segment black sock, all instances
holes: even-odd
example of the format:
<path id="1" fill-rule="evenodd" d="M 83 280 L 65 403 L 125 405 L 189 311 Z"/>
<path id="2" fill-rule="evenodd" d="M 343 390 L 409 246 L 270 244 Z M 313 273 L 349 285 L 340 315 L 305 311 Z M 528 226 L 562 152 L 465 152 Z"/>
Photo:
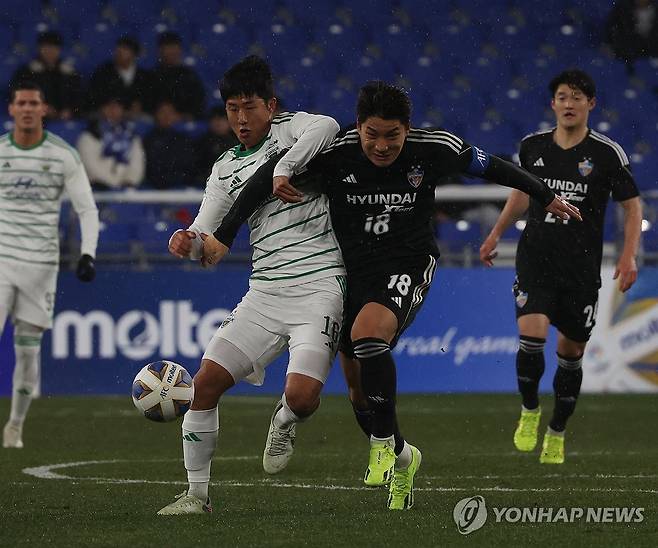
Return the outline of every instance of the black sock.
<path id="1" fill-rule="evenodd" d="M 538 393 L 539 382 L 543 374 L 545 367 L 544 355 L 543 352 L 546 339 L 526 336 L 521 336 L 516 360 L 517 380 L 519 391 L 522 397 L 523 405 L 526 409 L 535 409 L 539 406 Z"/>
<path id="2" fill-rule="evenodd" d="M 389 345 L 386 341 L 376 338 L 362 338 L 353 342 L 355 356 L 359 359 L 361 366 L 361 378 L 362 390 L 368 401 L 368 406 L 372 412 L 371 433 L 375 438 L 387 438 L 394 435 L 396 428 L 395 400 L 396 394 L 396 371 Z"/>
<path id="3" fill-rule="evenodd" d="M 372 431 L 372 427 L 371 425 L 373 412 L 368 408 L 364 409 L 360 409 L 356 407 L 356 405 L 352 402 L 352 406 L 355 417 L 358 424 L 361 429 L 368 438 L 370 438 Z"/>
<path id="4" fill-rule="evenodd" d="M 357 423 L 368 439 L 369 439 L 372 434 L 372 425 L 371 427 L 373 412 L 369 409 L 359 409 L 352 403 L 354 413 Z M 401 434 L 396 419 L 394 432 L 395 446 L 394 451 L 396 455 L 400 454 L 404 446 L 405 441 Z"/>
<path id="5" fill-rule="evenodd" d="M 570 358 L 562 356 L 558 354 L 558 367 L 554 379 L 553 385 L 555 396 L 554 411 L 549 426 L 554 431 L 561 432 L 565 430 L 567 421 L 574 411 L 576 406 L 577 399 L 579 395 L 582 381 L 582 355 L 577 358 Z"/>

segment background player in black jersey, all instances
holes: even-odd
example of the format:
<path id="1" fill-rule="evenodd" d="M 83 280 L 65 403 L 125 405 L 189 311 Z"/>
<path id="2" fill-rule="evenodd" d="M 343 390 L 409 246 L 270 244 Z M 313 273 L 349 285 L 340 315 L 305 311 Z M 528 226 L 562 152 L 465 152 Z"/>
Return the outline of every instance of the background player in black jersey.
<path id="1" fill-rule="evenodd" d="M 405 442 L 398 428 L 396 414 L 396 370 L 391 350 L 406 327 L 412 322 L 422 303 L 432 280 L 439 254 L 430 224 L 434 208 L 435 181 L 446 174 L 462 172 L 480 176 L 529 192 L 552 214 L 562 218 L 579 217 L 578 210 L 557 197 L 542 181 L 510 163 L 490 155 L 446 131 L 425 131 L 409 127 L 411 107 L 407 95 L 400 89 L 382 82 L 375 82 L 361 88 L 357 108 L 357 128 L 345 132 L 325 151 L 314 158 L 299 179 L 298 186 L 318 179 L 330 199 L 332 225 L 341 248 L 348 277 L 348 293 L 341 351 L 349 358 L 357 358 L 360 364 L 360 379 L 348 376 L 356 395 L 360 391 L 353 384 L 359 379 L 371 414 L 369 422 L 359 422 L 370 436 L 371 450 L 364 482 L 371 486 L 390 484 L 389 509 L 407 509 L 413 505 L 413 480 L 421 459 L 420 450 Z M 272 171 L 262 167 L 252 178 L 214 236 L 205 238 L 204 255 L 214 263 L 225 253 L 240 225 L 271 192 Z M 300 190 L 280 179 L 275 184 L 275 194 L 285 201 L 298 202 L 302 200 Z M 344 359 L 346 371 L 354 371 L 355 363 Z"/>
<path id="2" fill-rule="evenodd" d="M 516 449 L 531 452 L 536 445 L 540 412 L 537 388 L 545 367 L 543 351 L 550 323 L 558 329 L 557 368 L 553 383 L 555 397 L 553 415 L 544 439 L 540 463 L 564 463 L 564 433 L 567 421 L 574 411 L 582 380 L 582 356 L 595 323 L 601 266 L 604 216 L 609 196 L 620 203 L 624 212 L 624 243 L 614 276 L 622 292 L 628 290 L 637 278 L 636 256 L 641 230 L 641 205 L 626 155 L 619 144 L 588 128 L 588 115 L 595 106 L 595 84 L 587 74 L 579 70 L 568 70 L 555 77 L 549 84 L 557 124 L 555 128 L 528 136 L 521 142 L 520 161 L 522 167 L 544 179 L 553 190 L 580 208 L 583 222 L 563 221 L 544 211 L 540 203 L 513 189 L 496 224 L 480 248 L 480 258 L 488 266 L 492 265 L 498 240 L 505 229 L 529 208 L 528 221 L 518 246 L 516 261 L 517 276 L 514 287 L 520 342 L 516 363 L 518 384 L 523 402 L 520 421 L 513 437 Z"/>

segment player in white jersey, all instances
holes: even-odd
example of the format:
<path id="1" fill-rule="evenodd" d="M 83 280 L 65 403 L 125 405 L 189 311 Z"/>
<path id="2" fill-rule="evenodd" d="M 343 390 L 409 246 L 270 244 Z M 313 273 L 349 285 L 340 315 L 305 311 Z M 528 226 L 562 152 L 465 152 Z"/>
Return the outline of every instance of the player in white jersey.
<path id="1" fill-rule="evenodd" d="M 292 206 L 274 198 L 265 201 L 249 220 L 253 253 L 249 291 L 218 330 L 206 349 L 199 372 L 194 377 L 195 398 L 183 421 L 183 453 L 190 488 L 177 500 L 159 511 L 161 515 L 211 512 L 208 490 L 211 460 L 215 451 L 219 427 L 218 403 L 221 395 L 240 380 L 262 385 L 265 367 L 287 348 L 290 354 L 284 393 L 272 416 L 263 458 L 265 472 L 275 473 L 284 469 L 292 455 L 296 424 L 311 415 L 319 406 L 321 390 L 335 356 L 342 321 L 345 273 L 341 254 L 330 223 L 327 198 L 319 193 L 306 192 L 304 201 Z M 251 55 L 235 65 L 225 74 L 220 86 L 229 122 L 241 144 L 221 155 L 212 169 L 198 215 L 191 226 L 173 234 L 168 248 L 175 256 L 200 260 L 205 264 L 202 241 L 216 230 L 251 175 L 269 159 L 287 149 L 276 166 L 275 179 L 287 179 L 304 167 L 311 158 L 331 142 L 340 127 L 332 118 L 300 112 L 274 115 L 276 106 L 270 69 L 262 59 Z"/>
<path id="2" fill-rule="evenodd" d="M 81 281 L 90 282 L 95 276 L 94 260 L 99 230 L 98 213 L 87 176 L 76 151 L 61 139 L 43 129 L 43 119 L 47 109 L 41 89 L 34 83 L 24 82 L 17 85 L 11 92 L 9 112 L 15 122 L 12 132 L 0 136 L 0 335 L 9 316 L 14 324 L 15 363 L 10 417 L 3 430 L 3 448 L 23 448 L 22 428 L 32 399 L 38 389 L 40 374 L 40 347 L 44 330 L 51 328 L 59 263 L 59 240 L 58 227 L 62 194 L 66 191 L 79 218 L 82 238 L 81 253 L 76 274 Z"/>

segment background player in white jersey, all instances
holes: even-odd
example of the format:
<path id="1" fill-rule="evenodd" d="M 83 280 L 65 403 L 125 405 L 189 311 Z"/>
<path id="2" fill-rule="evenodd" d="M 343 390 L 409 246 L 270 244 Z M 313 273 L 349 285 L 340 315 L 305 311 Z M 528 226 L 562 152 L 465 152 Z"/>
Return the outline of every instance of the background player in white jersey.
<path id="1" fill-rule="evenodd" d="M 323 194 L 308 193 L 304 201 L 291 207 L 274 198 L 264 201 L 249 220 L 254 259 L 249 291 L 218 330 L 205 351 L 200 370 L 194 377 L 195 399 L 183 422 L 183 452 L 189 483 L 188 491 L 158 513 L 163 515 L 211 512 L 208 490 L 211 460 L 215 450 L 219 427 L 218 402 L 221 395 L 242 379 L 262 385 L 265 367 L 288 347 L 290 354 L 284 393 L 273 414 L 263 457 L 265 472 L 275 473 L 283 469 L 292 454 L 296 423 L 311 415 L 319 405 L 321 389 L 327 377 L 337 349 L 343 311 L 344 265 L 330 222 L 327 199 Z M 251 55 L 235 65 L 225 74 L 220 86 L 229 122 L 241 144 L 221 155 L 213 167 L 198 215 L 188 230 L 177 231 L 171 238 L 169 249 L 176 256 L 204 260 L 201 240 L 214 232 L 250 177 L 258 167 L 285 149 L 289 149 L 276 165 L 275 178 L 286 180 L 331 142 L 340 127 L 332 118 L 300 112 L 274 115 L 276 106 L 270 69 L 262 59 Z"/>
<path id="2" fill-rule="evenodd" d="M 82 238 L 81 253 L 76 273 L 80 281 L 89 282 L 95 277 L 94 258 L 97 244 L 99 227 L 98 214 L 87 175 L 76 151 L 61 139 L 43 129 L 43 119 L 48 109 L 40 89 L 35 83 L 26 82 L 15 85 L 10 94 L 9 112 L 14 121 L 14 130 L 0 137 L 0 334 L 9 315 L 14 325 L 15 364 L 10 417 L 3 430 L 3 448 L 23 448 L 22 428 L 32 399 L 38 387 L 40 375 L 40 346 L 44 331 L 52 326 L 59 258 L 59 242 L 58 227 L 62 194 L 66 191 L 79 218 Z"/>
<path id="3" fill-rule="evenodd" d="M 535 448 L 541 411 L 538 398 L 538 385 L 544 370 L 544 347 L 550 323 L 558 329 L 557 368 L 553 383 L 555 398 L 553 414 L 544 437 L 540 463 L 559 464 L 564 463 L 564 434 L 567 421 L 575 409 L 582 379 L 582 356 L 595 323 L 601 266 L 604 217 L 610 195 L 621 204 L 624 212 L 624 245 L 614 273 L 622 292 L 628 290 L 637 278 L 636 256 L 641 232 L 641 204 L 626 155 L 621 146 L 603 135 L 587 128 L 589 113 L 596 106 L 595 85 L 590 76 L 579 70 L 568 70 L 555 77 L 549 85 L 557 124 L 555 128 L 526 137 L 521 143 L 520 166 L 545 180 L 556 193 L 579 207 L 583 223 L 563 222 L 541 210 L 538 203 L 523 193 L 513 190 L 496 224 L 480 248 L 480 259 L 491 267 L 498 240 L 507 227 L 529 209 L 528 221 L 519 243 L 516 260 L 517 278 L 514 285 L 516 312 L 520 341 L 516 362 L 518 384 L 522 399 L 521 417 L 514 435 L 514 444 L 519 451 L 531 451 Z"/>

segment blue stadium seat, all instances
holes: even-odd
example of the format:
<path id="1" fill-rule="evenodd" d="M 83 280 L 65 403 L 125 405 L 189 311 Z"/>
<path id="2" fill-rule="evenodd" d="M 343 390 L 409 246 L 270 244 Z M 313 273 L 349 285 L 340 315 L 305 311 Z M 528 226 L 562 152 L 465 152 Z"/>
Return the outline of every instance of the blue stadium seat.
<path id="1" fill-rule="evenodd" d="M 11 25 L 15 25 L 21 22 L 33 21 L 39 21 L 42 17 L 42 4 L 41 0 L 3 0 L 0 4 L 0 20 Z"/>
<path id="2" fill-rule="evenodd" d="M 87 126 L 87 122 L 83 120 L 68 120 L 64 121 L 56 120 L 47 121 L 47 130 L 62 138 L 73 147 L 77 146 L 77 141 L 80 135 Z"/>
<path id="3" fill-rule="evenodd" d="M 97 255 L 110 254 L 127 254 L 131 253 L 131 245 L 135 240 L 137 236 L 137 228 L 135 223 L 128 223 L 118 222 L 110 223 L 101 221 L 97 251 Z"/>
<path id="4" fill-rule="evenodd" d="M 349 124 L 355 123 L 356 119 L 356 89 L 349 90 L 334 83 L 329 85 L 323 86 L 317 91 L 313 105 L 312 110 L 319 112 L 324 112 L 331 115 L 338 121 L 341 126 Z"/>
<path id="5" fill-rule="evenodd" d="M 469 247 L 472 250 L 477 250 L 481 244 L 482 238 L 482 228 L 479 223 L 461 220 L 457 221 L 443 221 L 437 224 L 436 230 L 440 248 L 446 248 L 454 252 L 459 251 L 465 247 Z"/>
<path id="6" fill-rule="evenodd" d="M 130 25 L 139 27 L 146 23 L 157 19 L 160 15 L 164 6 L 163 0 L 108 0 L 107 4 L 109 8 L 119 20 Z"/>
<path id="7" fill-rule="evenodd" d="M 83 10 L 79 0 L 50 0 L 49 5 L 54 11 L 57 23 L 62 24 L 71 24 L 77 27 L 93 24 L 101 18 L 102 11 L 106 3 L 105 0 L 85 0 Z"/>

